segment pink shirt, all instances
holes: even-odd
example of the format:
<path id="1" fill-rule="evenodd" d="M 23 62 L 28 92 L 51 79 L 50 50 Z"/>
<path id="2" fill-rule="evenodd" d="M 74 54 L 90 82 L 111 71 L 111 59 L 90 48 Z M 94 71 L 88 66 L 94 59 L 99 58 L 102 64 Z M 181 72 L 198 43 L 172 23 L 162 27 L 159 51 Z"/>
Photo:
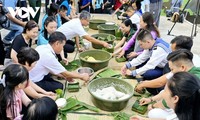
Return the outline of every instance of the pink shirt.
<path id="1" fill-rule="evenodd" d="M 17 90 L 15 93 L 14 98 L 15 96 L 14 101 L 15 102 L 10 104 L 14 104 L 14 114 L 16 115 L 12 116 L 12 115 L 11 107 L 9 105 L 9 108 L 8 106 L 6 110 L 7 118 L 16 119 L 14 118 L 19 118 L 20 115 L 21 117 L 20 113 L 22 109 L 22 96 L 25 94 L 23 90 Z"/>

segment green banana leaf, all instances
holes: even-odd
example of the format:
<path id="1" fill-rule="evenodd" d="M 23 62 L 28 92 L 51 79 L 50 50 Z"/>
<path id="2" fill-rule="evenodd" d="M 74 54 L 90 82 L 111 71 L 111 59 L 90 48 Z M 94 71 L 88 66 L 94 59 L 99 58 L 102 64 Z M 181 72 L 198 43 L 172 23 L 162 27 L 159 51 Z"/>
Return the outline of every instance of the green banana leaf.
<path id="1" fill-rule="evenodd" d="M 145 114 L 147 110 L 147 105 L 140 105 L 139 100 L 138 98 L 133 105 L 132 108 L 132 110 L 136 112 L 141 114 Z"/>

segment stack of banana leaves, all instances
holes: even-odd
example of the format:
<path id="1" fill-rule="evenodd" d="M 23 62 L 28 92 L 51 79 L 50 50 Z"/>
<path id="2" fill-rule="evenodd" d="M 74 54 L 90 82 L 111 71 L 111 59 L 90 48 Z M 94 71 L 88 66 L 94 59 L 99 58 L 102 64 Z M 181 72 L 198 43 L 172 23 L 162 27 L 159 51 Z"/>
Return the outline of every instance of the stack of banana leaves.
<path id="1" fill-rule="evenodd" d="M 134 92 L 134 96 L 138 98 L 137 99 L 133 105 L 132 107 L 132 111 L 134 111 L 141 114 L 145 114 L 147 110 L 147 106 L 149 105 L 140 105 L 139 99 L 140 100 L 142 98 L 147 98 L 151 96 L 151 94 L 144 89 L 142 93 L 140 93 Z M 152 104 L 151 102 L 150 104 Z"/>
<path id="2" fill-rule="evenodd" d="M 59 118 L 57 119 L 62 120 L 67 120 L 67 113 L 78 111 L 84 110 L 88 110 L 96 112 L 97 112 L 101 111 L 96 107 L 92 106 L 80 101 L 73 97 L 69 97 L 67 100 L 67 104 L 62 108 L 59 109 Z M 62 93 L 64 92 L 60 89 L 57 89 L 56 91 L 57 97 L 58 95 L 57 99 L 59 98 L 63 98 L 65 93 Z"/>
<path id="3" fill-rule="evenodd" d="M 107 69 L 103 71 L 96 75 L 98 76 L 94 77 L 97 78 L 110 77 L 121 78 L 121 76 L 120 72 L 114 70 L 110 68 Z"/>
<path id="4" fill-rule="evenodd" d="M 68 65 L 67 65 L 63 62 L 62 61 L 60 62 L 63 66 L 63 68 L 64 66 L 66 70 L 69 71 L 73 71 L 80 67 L 81 65 L 80 60 L 76 59 L 77 60 L 74 60 L 68 63 Z"/>

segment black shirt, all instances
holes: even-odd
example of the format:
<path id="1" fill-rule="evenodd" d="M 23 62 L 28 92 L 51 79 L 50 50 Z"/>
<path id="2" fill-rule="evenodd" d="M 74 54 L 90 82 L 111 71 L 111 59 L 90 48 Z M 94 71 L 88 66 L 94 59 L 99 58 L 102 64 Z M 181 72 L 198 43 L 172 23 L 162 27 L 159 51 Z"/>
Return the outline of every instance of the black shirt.
<path id="1" fill-rule="evenodd" d="M 6 57 L 7 58 L 11 58 L 11 50 L 14 49 L 18 54 L 19 50 L 23 47 L 31 47 L 32 41 L 31 39 L 28 44 L 26 43 L 24 37 L 23 38 L 22 34 L 19 34 L 19 35 L 15 37 L 11 45 L 11 46 L 7 52 Z"/>

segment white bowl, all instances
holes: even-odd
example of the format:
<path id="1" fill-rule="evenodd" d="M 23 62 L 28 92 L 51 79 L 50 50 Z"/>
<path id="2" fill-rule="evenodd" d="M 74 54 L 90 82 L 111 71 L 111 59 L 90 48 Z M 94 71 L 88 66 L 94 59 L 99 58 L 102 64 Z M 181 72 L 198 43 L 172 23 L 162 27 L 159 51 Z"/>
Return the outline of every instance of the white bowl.
<path id="1" fill-rule="evenodd" d="M 65 107 L 66 103 L 67 105 L 67 102 L 65 98 L 59 98 L 55 101 L 58 107 L 58 108 L 62 108 Z"/>

